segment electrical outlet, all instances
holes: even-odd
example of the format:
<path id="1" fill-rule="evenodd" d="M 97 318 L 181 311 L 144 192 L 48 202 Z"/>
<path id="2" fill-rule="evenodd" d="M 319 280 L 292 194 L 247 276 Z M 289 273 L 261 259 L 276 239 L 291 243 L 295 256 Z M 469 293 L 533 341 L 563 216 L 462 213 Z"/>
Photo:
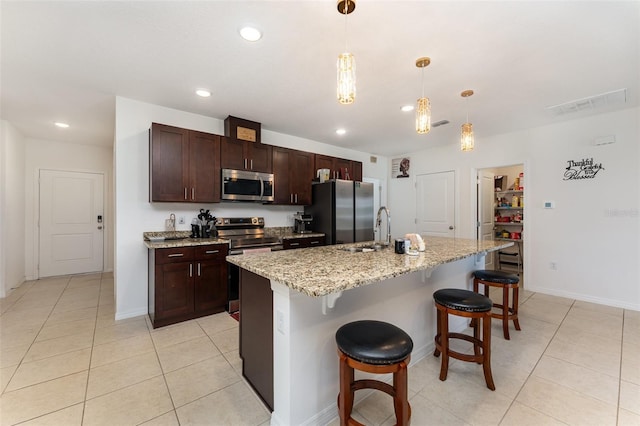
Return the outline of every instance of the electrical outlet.
<path id="1" fill-rule="evenodd" d="M 178 223 L 179 224 L 185 224 L 185 216 L 179 216 Z"/>

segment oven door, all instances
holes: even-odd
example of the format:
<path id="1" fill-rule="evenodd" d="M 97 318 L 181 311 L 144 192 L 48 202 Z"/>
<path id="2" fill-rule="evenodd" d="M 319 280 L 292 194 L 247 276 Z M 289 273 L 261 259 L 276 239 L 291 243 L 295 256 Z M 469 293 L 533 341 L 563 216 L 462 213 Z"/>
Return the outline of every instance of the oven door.
<path id="1" fill-rule="evenodd" d="M 222 169 L 222 179 L 221 197 L 223 200 L 240 201 L 272 202 L 274 199 L 274 192 L 273 188 L 274 178 L 273 174 L 246 171 L 226 169 Z"/>

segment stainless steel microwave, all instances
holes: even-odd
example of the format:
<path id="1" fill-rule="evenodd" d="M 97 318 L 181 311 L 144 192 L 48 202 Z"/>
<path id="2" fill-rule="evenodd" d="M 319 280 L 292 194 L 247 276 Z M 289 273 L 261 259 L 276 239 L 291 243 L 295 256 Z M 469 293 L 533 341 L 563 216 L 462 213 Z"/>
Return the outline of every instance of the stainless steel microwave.
<path id="1" fill-rule="evenodd" d="M 222 185 L 221 196 L 222 200 L 239 201 L 274 202 L 274 174 L 249 171 L 226 169 L 222 169 Z"/>

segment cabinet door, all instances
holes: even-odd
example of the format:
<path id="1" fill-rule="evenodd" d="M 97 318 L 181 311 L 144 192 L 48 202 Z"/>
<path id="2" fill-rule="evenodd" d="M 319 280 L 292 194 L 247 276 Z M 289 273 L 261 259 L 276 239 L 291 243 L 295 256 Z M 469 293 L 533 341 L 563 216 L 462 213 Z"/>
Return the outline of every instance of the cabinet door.
<path id="1" fill-rule="evenodd" d="M 180 262 L 160 265 L 156 270 L 156 286 L 155 290 L 156 304 L 156 309 L 155 313 L 156 319 L 161 319 L 185 315 L 192 313 L 194 309 L 194 296 L 193 263 L 189 262 Z"/>
<path id="2" fill-rule="evenodd" d="M 353 175 L 352 178 L 354 181 L 358 181 L 361 182 L 363 178 L 362 162 L 354 161 L 352 161 L 352 171 Z"/>
<path id="3" fill-rule="evenodd" d="M 151 201 L 163 201 L 178 202 L 187 200 L 189 181 L 189 131 L 185 129 L 154 123 L 153 122 L 150 134 L 150 194 Z"/>
<path id="4" fill-rule="evenodd" d="M 334 157 L 324 155 L 316 154 L 315 157 L 315 169 L 330 169 L 330 177 L 331 179 L 335 178 L 334 171 Z"/>
<path id="5" fill-rule="evenodd" d="M 286 148 L 274 147 L 272 153 L 273 160 L 274 186 L 274 204 L 291 204 L 292 200 L 292 193 L 290 189 L 289 168 L 291 154 L 292 150 Z"/>
<path id="6" fill-rule="evenodd" d="M 196 202 L 220 202 L 220 138 L 216 135 L 199 132 L 191 131 L 189 135 L 190 147 L 190 160 L 189 164 L 190 168 L 190 179 L 189 200 Z"/>
<path id="7" fill-rule="evenodd" d="M 221 139 L 221 147 L 220 164 L 222 169 L 228 169 L 245 170 L 245 142 L 239 140 L 223 137 Z"/>
<path id="8" fill-rule="evenodd" d="M 251 142 L 245 142 L 248 162 L 247 169 L 258 172 L 272 173 L 272 147 L 269 145 Z"/>
<path id="9" fill-rule="evenodd" d="M 349 160 L 339 158 L 335 158 L 334 163 L 334 168 L 337 172 L 337 178 L 342 179 L 353 180 L 353 173 L 351 167 L 351 161 Z"/>
<path id="10" fill-rule="evenodd" d="M 207 311 L 212 313 L 215 311 L 220 312 L 224 310 L 227 304 L 228 290 L 227 263 L 224 259 L 218 260 L 201 260 L 195 262 L 196 275 L 195 282 L 195 308 L 196 312 Z"/>
<path id="11" fill-rule="evenodd" d="M 294 204 L 301 205 L 310 205 L 312 201 L 312 182 L 315 176 L 314 165 L 314 155 L 308 152 L 293 150 L 290 155 L 290 180 L 290 190 L 294 195 Z"/>

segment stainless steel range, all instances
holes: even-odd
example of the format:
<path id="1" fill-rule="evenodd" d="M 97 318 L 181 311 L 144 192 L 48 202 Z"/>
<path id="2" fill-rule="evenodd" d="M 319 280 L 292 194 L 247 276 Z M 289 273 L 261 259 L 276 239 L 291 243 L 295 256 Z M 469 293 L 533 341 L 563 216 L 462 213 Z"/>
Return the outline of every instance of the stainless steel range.
<path id="1" fill-rule="evenodd" d="M 218 237 L 230 240 L 230 246 L 229 255 L 233 255 L 248 254 L 257 252 L 283 250 L 282 242 L 278 237 L 266 235 L 264 231 L 264 217 L 238 217 L 236 218 L 217 218 L 216 223 L 216 228 L 218 232 Z M 228 290 L 229 299 L 227 310 L 231 313 L 239 310 L 239 268 L 235 265 L 228 263 L 228 269 L 229 273 Z"/>

